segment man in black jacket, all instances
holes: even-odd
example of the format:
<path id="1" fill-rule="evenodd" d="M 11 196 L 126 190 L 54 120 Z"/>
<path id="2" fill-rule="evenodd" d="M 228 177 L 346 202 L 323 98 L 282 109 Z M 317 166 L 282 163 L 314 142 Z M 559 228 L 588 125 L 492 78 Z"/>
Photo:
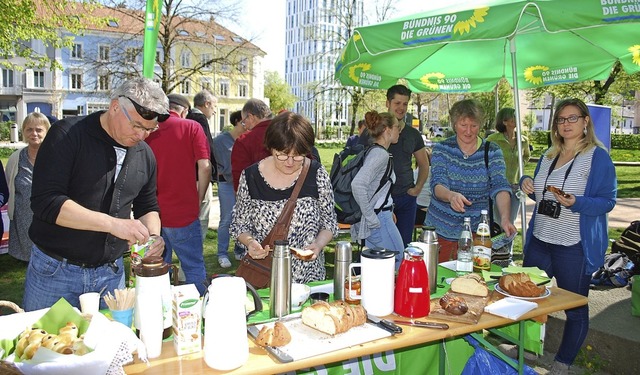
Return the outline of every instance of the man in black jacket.
<path id="1" fill-rule="evenodd" d="M 217 171 L 217 165 L 214 157 L 213 148 L 213 140 L 209 125 L 209 119 L 217 112 L 217 98 L 206 89 L 197 93 L 194 97 L 194 108 L 191 108 L 186 118 L 197 121 L 202 126 L 209 144 L 211 166 L 212 170 L 211 177 L 212 182 L 217 181 L 218 172 Z M 204 242 L 208 228 L 210 208 L 212 197 L 211 186 L 210 184 L 204 199 L 200 205 L 200 213 L 199 217 L 202 231 L 202 238 Z"/>

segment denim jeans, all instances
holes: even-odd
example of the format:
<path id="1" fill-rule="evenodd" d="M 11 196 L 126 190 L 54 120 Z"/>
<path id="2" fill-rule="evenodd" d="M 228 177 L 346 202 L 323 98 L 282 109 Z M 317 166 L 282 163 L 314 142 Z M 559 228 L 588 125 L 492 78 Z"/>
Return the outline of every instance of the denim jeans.
<path id="1" fill-rule="evenodd" d="M 365 241 L 365 246 L 371 248 L 378 247 L 397 252 L 395 257 L 396 259 L 395 265 L 397 271 L 403 258 L 404 247 L 400 235 L 396 226 L 394 225 L 391 211 L 381 211 L 377 215 L 381 225 L 380 227 L 372 230 L 370 236 Z"/>
<path id="2" fill-rule="evenodd" d="M 536 266 L 546 272 L 549 277 L 555 277 L 559 287 L 584 296 L 588 297 L 591 275 L 585 273 L 585 260 L 581 243 L 570 246 L 555 245 L 544 242 L 533 236 L 531 241 L 526 245 L 523 264 L 525 267 Z M 587 335 L 589 328 L 589 320 L 588 305 L 566 310 L 565 309 L 566 319 L 562 340 L 555 358 L 556 361 L 570 365 L 575 359 Z"/>
<path id="3" fill-rule="evenodd" d="M 91 292 L 100 292 L 104 287 L 103 295 L 116 289 L 123 289 L 125 285 L 123 261 L 122 256 L 115 261 L 116 267 L 106 264 L 96 268 L 85 268 L 70 264 L 65 260 L 60 261 L 52 258 L 42 252 L 34 245 L 32 249 L 30 261 L 26 272 L 23 307 L 27 312 L 53 306 L 62 297 L 73 306 L 80 308 L 79 301 L 79 296 L 84 293 Z M 104 300 L 100 297 L 100 309 L 107 309 Z"/>
<path id="4" fill-rule="evenodd" d="M 394 207 L 393 211 L 396 217 L 396 225 L 401 236 L 404 246 L 408 245 L 412 240 L 413 231 L 415 223 L 415 219 L 417 207 L 417 197 L 405 193 L 403 194 L 393 196 Z"/>
<path id="5" fill-rule="evenodd" d="M 176 253 L 185 276 L 185 282 L 188 284 L 194 284 L 202 296 L 207 288 L 205 287 L 206 273 L 203 255 L 203 247 L 200 222 L 197 218 L 190 224 L 184 227 L 176 228 L 162 227 L 161 234 L 165 242 L 165 262 L 172 263 L 172 251 Z"/>
<path id="6" fill-rule="evenodd" d="M 220 211 L 220 219 L 218 227 L 218 258 L 223 257 L 228 257 L 228 250 L 230 243 L 230 237 L 229 230 L 232 219 L 232 213 L 236 200 L 232 182 L 218 182 L 218 191 Z"/>

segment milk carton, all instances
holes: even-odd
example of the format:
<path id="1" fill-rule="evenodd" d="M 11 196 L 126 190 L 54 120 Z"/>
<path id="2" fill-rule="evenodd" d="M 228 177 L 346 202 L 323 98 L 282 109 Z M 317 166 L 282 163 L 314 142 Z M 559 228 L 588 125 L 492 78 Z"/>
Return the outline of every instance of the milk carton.
<path id="1" fill-rule="evenodd" d="M 201 329 L 201 318 L 202 304 L 199 293 L 194 284 L 188 284 L 173 287 L 172 309 L 173 325 L 172 323 L 174 345 L 177 355 L 181 355 L 198 352 L 202 350 Z"/>

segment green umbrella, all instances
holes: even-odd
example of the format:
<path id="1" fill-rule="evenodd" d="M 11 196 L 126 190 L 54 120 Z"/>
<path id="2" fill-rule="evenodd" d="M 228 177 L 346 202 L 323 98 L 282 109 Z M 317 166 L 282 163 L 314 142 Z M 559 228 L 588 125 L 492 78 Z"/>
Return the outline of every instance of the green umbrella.
<path id="1" fill-rule="evenodd" d="M 606 79 L 617 60 L 629 74 L 640 71 L 640 2 L 636 0 L 495 0 L 490 1 L 471 1 L 463 5 L 456 5 L 425 12 L 375 25 L 356 28 L 336 64 L 336 77 L 343 85 L 385 89 L 397 83 L 400 78 L 405 79 L 412 90 L 419 92 L 476 92 L 491 91 L 503 76 L 515 87 L 525 89 L 554 84 Z"/>
<path id="2" fill-rule="evenodd" d="M 335 65 L 335 76 L 343 85 L 380 89 L 385 89 L 404 79 L 414 92 L 483 92 L 492 90 L 501 78 L 506 78 L 514 88 L 517 130 L 521 133 L 518 89 L 528 89 L 547 85 L 606 79 L 617 60 L 629 74 L 640 71 L 640 0 L 471 0 L 463 4 L 452 5 L 375 25 L 356 28 Z M 522 146 L 518 137 L 519 162 L 521 176 L 523 171 Z M 526 230 L 525 205 L 523 201 L 522 206 L 523 244 Z"/>

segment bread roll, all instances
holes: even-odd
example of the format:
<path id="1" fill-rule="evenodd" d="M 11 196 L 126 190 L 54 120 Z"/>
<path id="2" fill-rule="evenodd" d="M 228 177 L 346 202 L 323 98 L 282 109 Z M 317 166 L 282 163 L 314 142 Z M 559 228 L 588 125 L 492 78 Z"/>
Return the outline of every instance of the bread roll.
<path id="1" fill-rule="evenodd" d="M 313 250 L 307 249 L 301 249 L 290 247 L 291 251 L 293 252 L 296 257 L 304 261 L 308 261 L 312 259 L 314 255 L 314 254 Z"/>
<path id="2" fill-rule="evenodd" d="M 461 297 L 455 296 L 449 293 L 447 293 L 441 297 L 439 303 L 442 308 L 447 312 L 454 315 L 463 315 L 468 311 L 468 307 L 465 300 Z"/>
<path id="3" fill-rule="evenodd" d="M 71 322 L 68 322 L 65 326 L 59 329 L 59 335 L 68 335 L 72 338 L 77 338 L 78 336 L 78 328 L 75 323 Z"/>
<path id="4" fill-rule="evenodd" d="M 538 286 L 530 280 L 530 277 L 525 273 L 504 274 L 499 281 L 500 288 L 511 295 L 521 297 L 538 297 L 545 293 L 546 289 L 544 286 Z"/>
<path id="5" fill-rule="evenodd" d="M 466 294 L 475 296 L 484 297 L 488 296 L 489 292 L 485 282 L 479 275 L 472 273 L 456 278 L 451 282 L 451 291 L 458 293 Z"/>
<path id="6" fill-rule="evenodd" d="M 330 304 L 323 301 L 319 301 L 312 305 L 304 308 L 302 312 L 302 321 L 305 325 L 331 335 L 345 332 L 354 327 L 366 323 L 366 311 L 361 305 L 350 305 L 342 301 L 337 301 Z"/>
<path id="7" fill-rule="evenodd" d="M 268 346 L 277 347 L 286 345 L 291 342 L 291 336 L 288 330 L 285 325 L 280 322 L 276 322 L 273 328 L 265 326 L 263 326 L 258 335 L 256 339 L 256 343 L 261 346 Z"/>

